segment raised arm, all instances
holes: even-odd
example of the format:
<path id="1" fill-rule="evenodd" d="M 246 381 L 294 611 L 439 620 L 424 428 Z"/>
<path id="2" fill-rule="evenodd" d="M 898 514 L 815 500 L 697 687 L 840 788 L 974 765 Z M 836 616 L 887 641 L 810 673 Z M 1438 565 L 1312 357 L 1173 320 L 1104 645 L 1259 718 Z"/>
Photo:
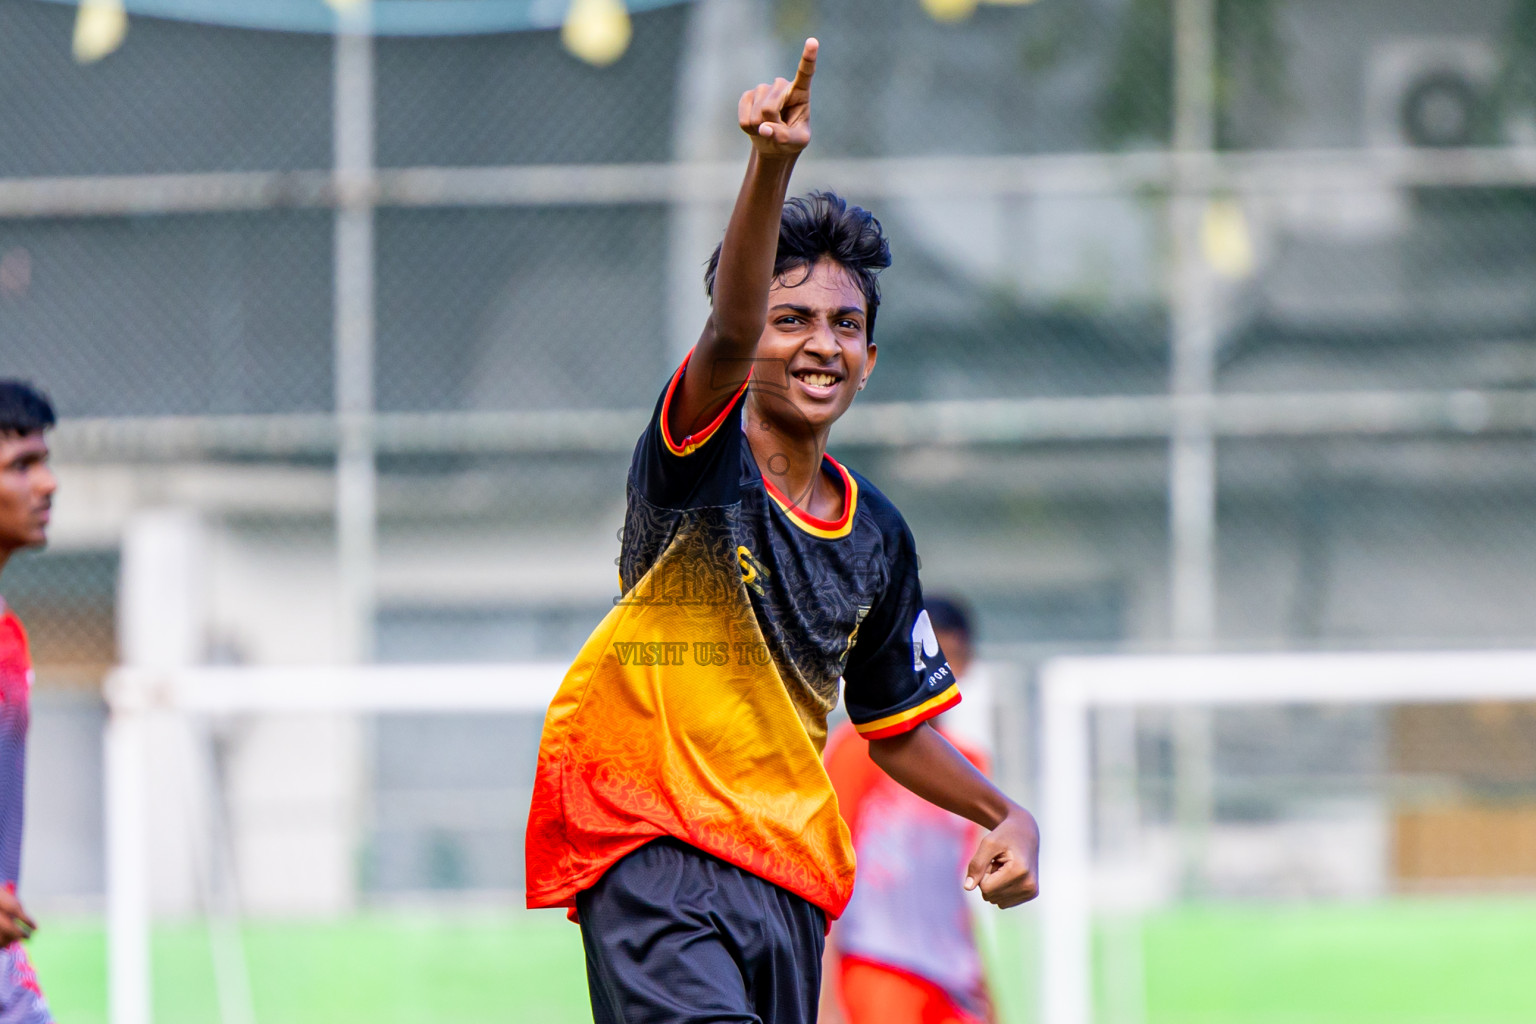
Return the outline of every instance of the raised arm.
<path id="1" fill-rule="evenodd" d="M 870 741 L 870 757 L 892 779 L 931 803 L 970 820 L 989 830 L 968 867 L 964 886 L 968 891 L 979 886 L 986 901 L 1006 909 L 1037 897 L 1039 830 L 1032 815 L 1001 792 L 940 734 L 925 722 L 904 734 Z"/>
<path id="2" fill-rule="evenodd" d="M 810 92 L 819 46 L 816 39 L 807 39 L 793 83 L 780 78 L 744 93 L 739 103 L 739 124 L 753 144 L 745 177 L 725 233 L 713 289 L 713 311 L 696 346 L 670 416 L 674 432 L 689 433 L 707 423 L 747 378 L 758 342 L 765 327 L 783 204 L 795 162 L 810 140 Z"/>

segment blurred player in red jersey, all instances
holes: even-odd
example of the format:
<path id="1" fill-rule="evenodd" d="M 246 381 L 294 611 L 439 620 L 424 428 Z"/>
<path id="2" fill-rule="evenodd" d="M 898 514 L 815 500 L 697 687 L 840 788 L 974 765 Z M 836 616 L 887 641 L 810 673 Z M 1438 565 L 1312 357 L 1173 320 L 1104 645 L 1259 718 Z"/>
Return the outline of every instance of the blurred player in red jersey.
<path id="1" fill-rule="evenodd" d="M 979 832 L 978 826 L 922 800 L 894 782 L 876 766 L 854 726 L 845 723 L 829 740 L 825 762 L 857 854 L 858 874 L 852 900 L 830 936 L 823 1004 L 823 1024 L 833 1024 L 840 1013 L 843 1024 L 976 1024 L 994 1019 L 968 902 L 956 881 L 964 875 Z M 924 603 L 935 635 L 963 690 L 972 656 L 972 632 L 969 615 L 958 601 L 935 596 Z M 990 770 L 985 752 L 944 727 L 942 715 L 930 723 L 982 772 Z"/>
<path id="2" fill-rule="evenodd" d="M 26 636 L 19 620 L 0 597 L 0 1024 L 48 1024 L 53 1020 L 21 942 L 37 927 L 16 896 L 22 839 L 26 739 L 29 721 L 29 699 L 33 676 Z M 0 573 L 16 550 L 44 545 L 56 481 L 48 463 L 49 452 L 44 433 L 56 423 L 50 402 L 31 386 L 15 381 L 0 380 Z"/>

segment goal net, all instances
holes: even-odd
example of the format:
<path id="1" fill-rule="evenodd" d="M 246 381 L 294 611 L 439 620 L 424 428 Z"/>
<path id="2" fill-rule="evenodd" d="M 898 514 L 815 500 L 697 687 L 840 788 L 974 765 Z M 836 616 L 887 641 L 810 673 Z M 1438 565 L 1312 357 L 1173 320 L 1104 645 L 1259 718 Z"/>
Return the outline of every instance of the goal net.
<path id="1" fill-rule="evenodd" d="M 1536 948 L 1536 662 L 1536 652 L 1063 657 L 1040 663 L 1029 681 L 1019 665 L 992 663 L 989 700 L 968 702 L 992 731 L 1003 784 L 1037 808 L 1044 838 L 1041 900 L 1017 911 L 977 913 L 1000 1024 L 1428 1021 L 1488 1022 L 1536 1018 L 1523 950 Z M 245 666 L 120 669 L 111 679 L 106 763 L 109 997 L 112 1024 L 192 1019 L 237 1023 L 367 1020 L 419 998 L 422 1019 L 579 1021 L 587 1018 L 579 936 L 558 914 L 521 912 L 522 835 L 539 727 L 564 663 L 275 668 Z M 327 1003 L 359 976 L 380 1006 Z M 201 992 L 195 1008 L 177 988 Z"/>
<path id="2" fill-rule="evenodd" d="M 108 682 L 107 816 L 109 1004 L 112 1024 L 191 1019 L 236 1023 L 410 1019 L 412 1003 L 423 1019 L 441 1019 L 440 997 L 449 994 L 459 1020 L 535 1020 L 545 1024 L 589 1021 L 580 937 L 559 913 L 521 911 L 523 831 L 543 714 L 567 667 L 561 664 L 431 664 L 282 668 L 243 666 L 118 669 Z M 993 761 L 1006 787 L 1027 789 L 1028 730 L 1021 665 L 996 661 L 972 666 L 965 703 L 946 725 L 997 756 Z M 982 915 L 979 940 L 1001 979 L 999 1024 L 1032 1020 L 1030 917 Z M 325 999 L 369 954 L 410 965 L 367 986 L 386 990 L 373 1006 Z M 309 986 L 308 1000 L 279 1006 L 273 1000 Z M 431 939 L 434 948 L 399 949 Z"/>
<path id="3" fill-rule="evenodd" d="M 247 666 L 122 668 L 109 679 L 107 741 L 108 985 L 111 1024 L 203 1020 L 242 1024 L 407 1020 L 522 1020 L 561 1024 L 590 1021 L 579 932 L 559 912 L 522 910 L 523 832 L 543 714 L 567 667 L 563 663 L 378 665 L 293 668 Z M 1009 789 L 1027 789 L 1022 752 L 1030 747 L 1021 665 L 997 662 L 976 665 L 967 679 L 967 700 L 946 726 L 997 753 L 996 768 Z M 1033 916 L 979 914 L 979 941 L 999 980 L 1000 1024 L 1024 1024 L 1033 1019 Z"/>
<path id="4" fill-rule="evenodd" d="M 539 729 L 565 664 L 391 665 L 303 668 L 211 667 L 118 670 L 109 678 L 106 753 L 108 1000 L 111 1024 L 190 1019 L 249 1024 L 259 1020 L 369 1019 L 369 1014 L 410 1015 L 399 999 L 419 999 L 422 1020 L 451 1005 L 463 1019 L 505 1019 L 526 1013 L 556 1022 L 567 1019 L 582 970 L 579 937 L 558 915 L 541 915 L 532 928 L 521 910 L 521 843 Z M 382 1006 L 337 1008 L 335 995 L 364 978 Z M 455 907 L 478 914 L 466 926 L 429 928 Z M 562 976 L 537 975 L 545 960 L 561 964 Z M 384 907 L 395 913 L 368 927 L 368 912 Z M 300 1002 L 274 1006 L 264 992 Z M 154 992 L 151 977 L 175 979 Z"/>
<path id="5" fill-rule="evenodd" d="M 1521 1019 L 1536 1011 L 1522 956 L 1536 936 L 1536 741 L 1536 651 L 1080 657 L 1048 661 L 1039 671 L 1040 783 L 1043 848 L 1039 990 L 1042 1024 L 1086 1024 L 1090 1021 L 1488 1021 Z"/>

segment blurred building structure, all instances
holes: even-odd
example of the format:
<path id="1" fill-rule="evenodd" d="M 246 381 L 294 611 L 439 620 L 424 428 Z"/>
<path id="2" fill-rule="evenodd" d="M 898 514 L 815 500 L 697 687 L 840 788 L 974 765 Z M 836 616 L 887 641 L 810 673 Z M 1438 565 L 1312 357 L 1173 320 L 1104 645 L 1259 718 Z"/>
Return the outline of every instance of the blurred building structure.
<path id="1" fill-rule="evenodd" d="M 70 58 L 71 6 L 12 0 L 0 18 L 0 372 L 40 382 L 67 417 L 54 444 L 62 483 L 52 550 L 8 570 L 5 592 L 33 628 L 41 678 L 27 883 L 39 902 L 100 893 L 100 805 L 97 682 L 116 659 L 120 550 L 139 522 L 175 508 L 201 554 L 201 659 L 246 664 L 543 659 L 571 653 L 612 600 L 624 465 L 650 404 L 706 314 L 700 276 L 740 176 L 735 95 L 786 64 L 804 34 L 822 38 L 814 142 L 797 184 L 833 186 L 882 216 L 896 253 L 879 322 L 880 368 L 833 447 L 897 501 L 919 537 L 927 582 L 973 598 L 991 656 L 1025 662 L 1056 650 L 1144 648 L 1510 646 L 1536 643 L 1536 179 L 1536 14 L 1530 1 L 1123 0 L 979 6 L 967 20 L 940 24 L 915 0 L 694 0 L 635 13 L 630 50 L 612 67 L 590 68 L 563 51 L 556 31 L 379 38 L 353 47 L 330 36 L 137 16 L 121 50 L 84 67 Z M 344 909 L 356 898 L 431 889 L 514 890 L 535 733 L 520 753 L 483 721 L 384 719 L 375 724 L 257 721 L 220 740 L 244 898 L 257 910 Z M 1428 850 L 1472 816 L 1529 815 L 1536 796 L 1455 752 L 1525 719 L 1515 710 L 1436 723 L 1367 713 L 1222 712 L 1207 739 L 1217 778 L 1202 889 L 1234 893 L 1375 892 L 1456 874 Z M 1160 826 L 1181 815 L 1175 777 L 1193 770 L 1176 726 L 1131 723 L 1137 814 Z M 1394 771 L 1435 781 L 1429 804 L 1384 793 L 1373 781 Z M 1163 831 L 1160 885 L 1179 886 L 1175 833 Z M 1533 854 L 1477 874 L 1536 876 Z M 163 903 L 188 908 L 197 894 L 165 881 Z"/>

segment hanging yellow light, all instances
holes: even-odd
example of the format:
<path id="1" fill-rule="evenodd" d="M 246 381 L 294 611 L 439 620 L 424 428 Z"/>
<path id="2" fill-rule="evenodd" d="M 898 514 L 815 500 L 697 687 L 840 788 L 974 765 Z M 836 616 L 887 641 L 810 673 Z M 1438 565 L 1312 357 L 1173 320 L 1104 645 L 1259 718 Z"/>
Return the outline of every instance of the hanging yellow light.
<path id="1" fill-rule="evenodd" d="M 920 0 L 922 6 L 927 13 L 937 21 L 946 22 L 958 22 L 972 15 L 980 4 L 987 4 L 995 6 L 1022 6 L 1034 3 L 1037 0 Z"/>
<path id="2" fill-rule="evenodd" d="M 1242 206 L 1236 199 L 1225 198 L 1211 200 L 1203 211 L 1201 229 L 1202 248 L 1208 264 L 1221 277 L 1231 280 L 1243 280 L 1252 275 L 1255 265 L 1254 245 L 1248 219 Z"/>
<path id="3" fill-rule="evenodd" d="M 123 0 L 80 0 L 73 31 L 72 50 L 74 58 L 78 63 L 85 64 L 96 62 L 116 51 L 123 44 L 128 28 L 128 19 Z"/>
<path id="4" fill-rule="evenodd" d="M 561 31 L 562 42 L 570 52 L 585 62 L 600 67 L 612 64 L 624 54 L 632 37 L 632 25 L 628 11 L 622 0 L 572 0 Z"/>
<path id="5" fill-rule="evenodd" d="M 969 17 L 977 7 L 977 0 L 920 0 L 924 9 L 933 19 L 942 22 L 957 22 Z"/>

